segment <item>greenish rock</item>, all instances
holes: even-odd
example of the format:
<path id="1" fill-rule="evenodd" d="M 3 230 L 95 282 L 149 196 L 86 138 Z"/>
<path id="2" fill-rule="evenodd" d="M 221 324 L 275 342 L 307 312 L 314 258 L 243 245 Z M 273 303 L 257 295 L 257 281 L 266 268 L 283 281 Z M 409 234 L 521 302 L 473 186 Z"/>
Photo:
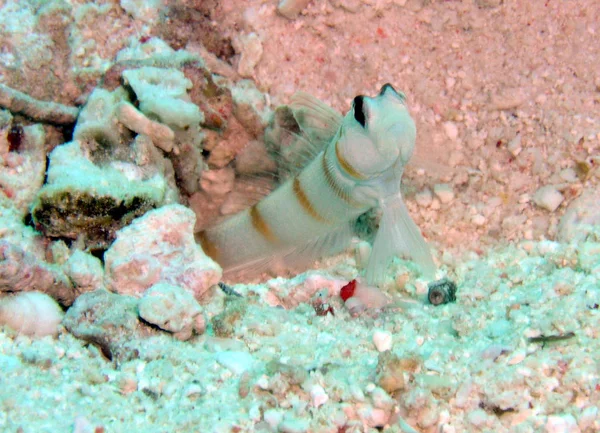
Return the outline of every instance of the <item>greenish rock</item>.
<path id="1" fill-rule="evenodd" d="M 86 158 L 78 142 L 74 141 L 57 147 L 51 154 L 47 182 L 40 190 L 32 205 L 31 213 L 36 228 L 49 237 L 75 239 L 82 240 L 87 250 L 105 248 L 114 240 L 116 231 L 127 225 L 134 219 L 163 204 L 166 188 L 166 180 L 157 174 L 146 180 L 138 169 L 131 164 L 115 163 L 99 167 Z"/>

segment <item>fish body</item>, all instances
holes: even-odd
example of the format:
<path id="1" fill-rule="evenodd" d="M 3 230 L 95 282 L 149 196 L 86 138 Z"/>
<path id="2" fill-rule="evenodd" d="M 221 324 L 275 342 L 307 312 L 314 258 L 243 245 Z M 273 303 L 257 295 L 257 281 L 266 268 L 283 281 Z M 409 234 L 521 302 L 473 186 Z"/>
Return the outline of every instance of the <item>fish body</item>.
<path id="1" fill-rule="evenodd" d="M 376 284 L 381 282 L 391 257 L 396 254 L 408 255 L 420 264 L 426 277 L 432 278 L 435 267 L 428 248 L 417 227 L 411 219 L 403 202 L 400 190 L 401 177 L 415 147 L 416 127 L 408 111 L 404 94 L 398 92 L 387 83 L 376 97 L 356 96 L 351 109 L 343 118 L 322 103 L 303 94 L 292 101 L 292 107 L 314 118 L 325 117 L 333 134 L 326 144 L 302 171 L 292 177 L 260 202 L 213 227 L 198 233 L 196 237 L 206 253 L 218 262 L 226 273 L 247 270 L 260 266 L 275 256 L 291 257 L 295 259 L 317 258 L 337 249 L 349 241 L 351 234 L 351 225 L 359 215 L 378 205 L 382 208 L 382 217 L 365 274 L 368 284 Z"/>

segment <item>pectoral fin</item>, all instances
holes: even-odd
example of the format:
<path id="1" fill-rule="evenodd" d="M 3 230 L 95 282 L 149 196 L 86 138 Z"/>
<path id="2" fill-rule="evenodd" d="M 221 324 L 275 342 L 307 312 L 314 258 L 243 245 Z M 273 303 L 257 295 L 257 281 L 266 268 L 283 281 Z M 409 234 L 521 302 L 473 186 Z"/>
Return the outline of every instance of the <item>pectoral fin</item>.
<path id="1" fill-rule="evenodd" d="M 368 284 L 380 284 L 384 279 L 385 273 L 392 257 L 396 255 L 403 255 L 412 258 L 420 267 L 425 278 L 432 280 L 435 276 L 436 266 L 432 258 L 429 247 L 423 238 L 419 229 L 411 218 L 400 194 L 384 201 L 382 205 L 382 216 L 379 228 L 375 238 L 371 255 L 367 267 L 365 274 Z"/>

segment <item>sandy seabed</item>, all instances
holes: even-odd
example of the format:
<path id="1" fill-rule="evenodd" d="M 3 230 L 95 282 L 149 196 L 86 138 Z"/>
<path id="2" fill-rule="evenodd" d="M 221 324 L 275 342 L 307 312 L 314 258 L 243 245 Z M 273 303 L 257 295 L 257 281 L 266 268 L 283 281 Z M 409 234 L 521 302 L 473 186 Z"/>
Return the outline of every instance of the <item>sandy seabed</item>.
<path id="1" fill-rule="evenodd" d="M 87 4 L 82 1 L 0 1 L 0 83 L 38 99 L 62 103 L 68 120 L 69 108 L 82 106 L 122 52 L 155 37 L 203 58 L 207 68 L 232 83 L 250 79 L 265 97 L 266 112 L 288 101 L 295 91 L 309 92 L 343 113 L 357 94 L 373 95 L 388 81 L 405 93 L 418 131 L 416 157 L 403 178 L 407 207 L 431 246 L 439 266 L 438 277 L 450 277 L 458 286 L 456 302 L 436 307 L 427 303 L 427 284 L 409 262 L 395 260 L 382 290 L 392 303 L 353 316 L 339 296 L 339 289 L 359 273 L 353 253 L 320 263 L 300 276 L 232 286 L 241 298 L 213 287 L 202 293 L 200 308 L 206 331 L 196 322 L 194 335 L 183 342 L 155 328 L 149 337 L 134 333 L 133 354 L 107 356 L 106 346 L 77 338 L 60 324 L 58 337 L 31 338 L 4 327 L 0 333 L 0 430 L 8 432 L 347 432 L 507 432 L 590 433 L 600 431 L 600 340 L 600 189 L 600 6 L 595 0 L 535 1 L 321 0 L 285 3 L 292 9 L 298 3 L 301 11 L 292 19 L 281 16 L 274 0 L 182 2 L 104 1 Z M 70 127 L 42 120 L 47 152 L 64 142 Z M 210 187 L 180 192 L 177 201 L 197 209 L 212 196 Z M 3 149 L 0 173 L 5 201 L 9 198 L 11 160 Z M 23 210 L 12 214 L 3 203 L 4 239 L 24 218 Z M 202 153 L 206 172 L 231 169 L 233 162 Z M 334 314 L 319 315 L 319 302 L 326 302 Z M 207 132 L 204 149 L 213 137 Z"/>

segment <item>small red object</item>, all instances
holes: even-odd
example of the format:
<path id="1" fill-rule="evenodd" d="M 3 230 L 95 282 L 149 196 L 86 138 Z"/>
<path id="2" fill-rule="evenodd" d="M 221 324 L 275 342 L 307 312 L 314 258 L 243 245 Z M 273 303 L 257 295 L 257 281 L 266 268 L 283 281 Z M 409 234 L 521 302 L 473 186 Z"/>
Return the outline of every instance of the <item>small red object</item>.
<path id="1" fill-rule="evenodd" d="M 347 284 L 341 288 L 340 293 L 341 298 L 345 301 L 354 295 L 356 287 L 357 282 L 355 278 Z"/>

